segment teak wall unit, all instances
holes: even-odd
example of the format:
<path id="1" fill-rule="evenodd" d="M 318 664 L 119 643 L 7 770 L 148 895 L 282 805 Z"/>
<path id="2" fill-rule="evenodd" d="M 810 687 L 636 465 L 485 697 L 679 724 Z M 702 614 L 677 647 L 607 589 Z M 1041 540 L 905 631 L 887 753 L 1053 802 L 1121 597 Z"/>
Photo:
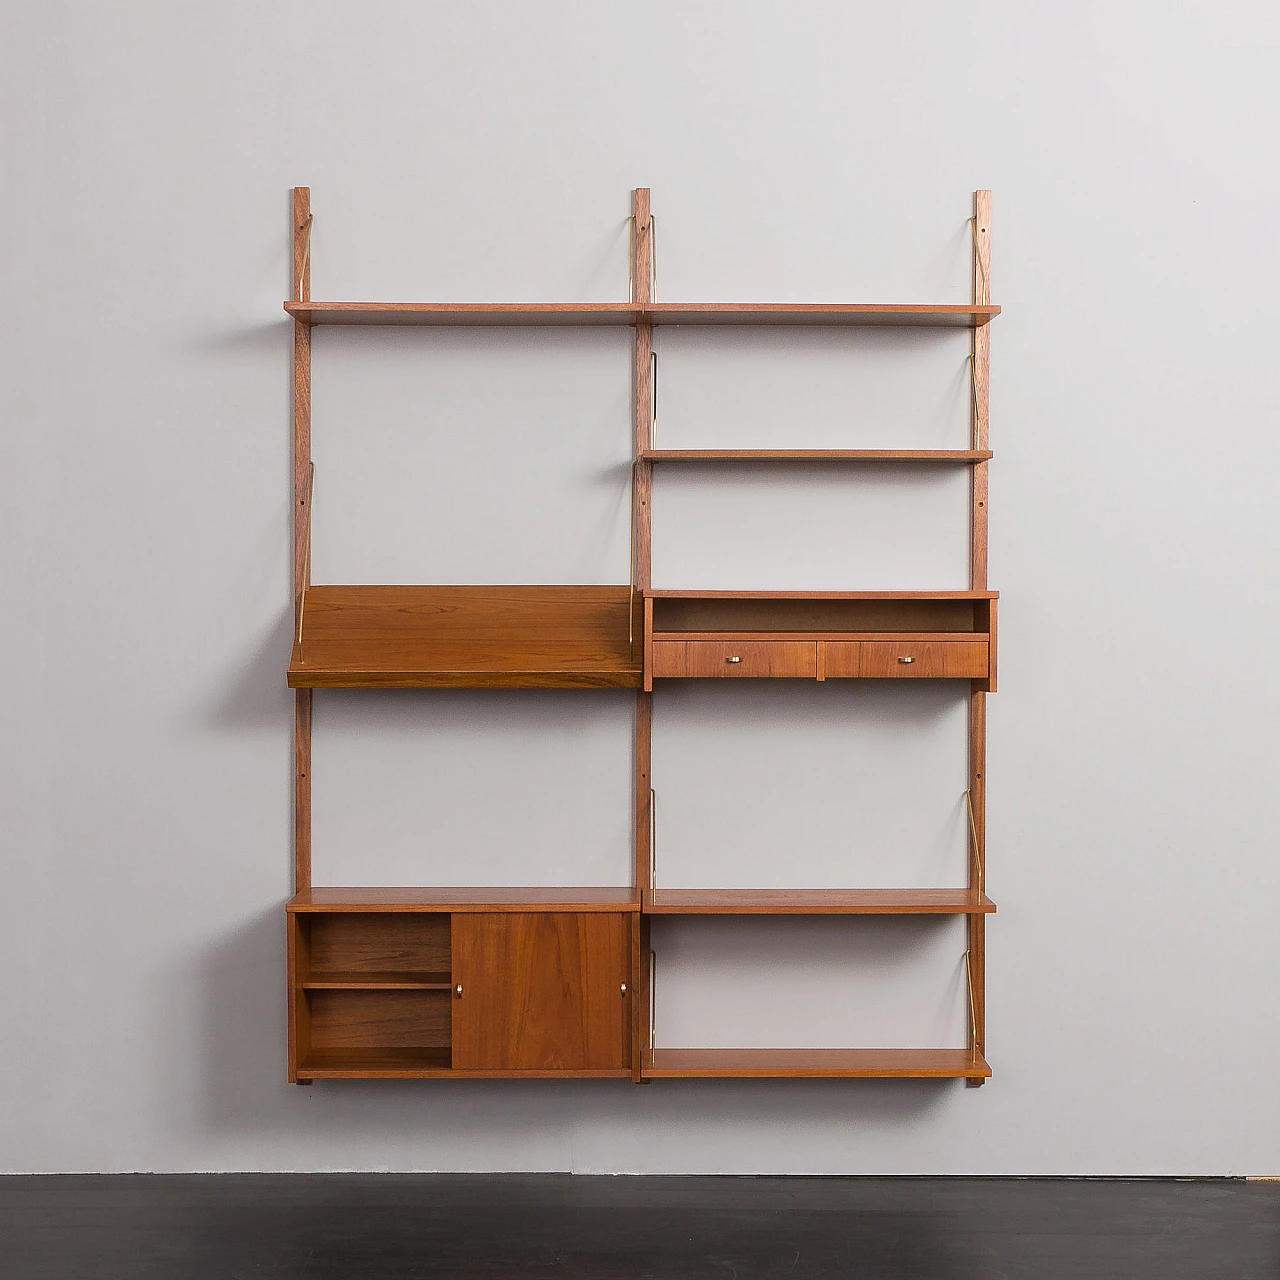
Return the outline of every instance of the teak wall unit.
<path id="1" fill-rule="evenodd" d="M 985 892 L 985 698 L 996 686 L 997 593 L 987 590 L 989 321 L 1001 310 L 990 302 L 990 192 L 973 195 L 973 304 L 929 306 L 659 303 L 654 296 L 654 228 L 648 189 L 636 189 L 631 224 L 631 299 L 624 304 L 320 304 L 310 300 L 310 189 L 294 189 L 294 299 L 284 304 L 294 323 L 294 541 L 295 635 L 288 679 L 296 698 L 295 896 L 288 902 L 289 1079 L 298 1083 L 327 1078 L 598 1077 L 957 1077 L 978 1085 L 991 1074 L 985 1055 L 985 919 L 995 908 Z M 634 441 L 631 582 L 616 587 L 314 586 L 310 583 L 311 462 L 311 328 L 315 325 L 621 325 L 634 329 Z M 968 884 L 950 889 L 662 889 L 656 883 L 652 844 L 651 729 L 655 679 L 952 679 L 969 681 Z M 311 886 L 311 714 L 313 689 L 338 687 L 635 688 L 635 876 L 632 888 L 324 888 Z M 969 1044 L 961 1049 L 756 1049 L 658 1048 L 654 1036 L 654 967 L 649 937 L 652 916 L 719 915 L 964 915 Z M 651 582 L 652 468 L 662 463 L 789 461 L 952 462 L 971 470 L 970 583 L 968 590 L 883 592 L 665 591 Z M 972 332 L 970 450 L 669 450 L 654 447 L 654 325 L 960 326 Z"/>

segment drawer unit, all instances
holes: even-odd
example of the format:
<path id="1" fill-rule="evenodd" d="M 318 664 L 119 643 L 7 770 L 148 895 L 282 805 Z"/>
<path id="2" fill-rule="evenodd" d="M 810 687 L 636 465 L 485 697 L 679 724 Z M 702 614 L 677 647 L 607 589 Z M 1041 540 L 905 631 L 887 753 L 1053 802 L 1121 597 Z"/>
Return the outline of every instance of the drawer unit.
<path id="1" fill-rule="evenodd" d="M 962 641 L 936 641 L 916 642 L 872 641 L 860 645 L 859 674 L 865 678 L 982 678 L 988 675 L 988 644 L 984 642 Z"/>
<path id="2" fill-rule="evenodd" d="M 736 678 L 817 678 L 817 641 L 654 640 L 653 646 L 652 674 L 658 677 Z"/>

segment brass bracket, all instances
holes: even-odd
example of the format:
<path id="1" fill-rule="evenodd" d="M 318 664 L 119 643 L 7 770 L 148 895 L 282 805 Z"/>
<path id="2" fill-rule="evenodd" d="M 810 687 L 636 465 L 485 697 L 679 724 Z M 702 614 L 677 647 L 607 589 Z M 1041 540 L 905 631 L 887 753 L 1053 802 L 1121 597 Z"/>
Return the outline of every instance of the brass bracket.
<path id="1" fill-rule="evenodd" d="M 980 895 L 984 892 L 985 874 L 985 852 L 979 843 L 973 806 L 971 789 L 966 789 L 965 795 L 975 859 L 978 871 L 977 889 Z"/>
<path id="2" fill-rule="evenodd" d="M 302 645 L 306 594 L 310 579 L 310 569 L 312 530 L 312 516 L 315 472 L 314 461 L 310 461 L 309 466 L 307 509 L 306 540 L 301 588 L 299 596 L 297 640 L 300 664 L 305 662 L 302 653 Z"/>

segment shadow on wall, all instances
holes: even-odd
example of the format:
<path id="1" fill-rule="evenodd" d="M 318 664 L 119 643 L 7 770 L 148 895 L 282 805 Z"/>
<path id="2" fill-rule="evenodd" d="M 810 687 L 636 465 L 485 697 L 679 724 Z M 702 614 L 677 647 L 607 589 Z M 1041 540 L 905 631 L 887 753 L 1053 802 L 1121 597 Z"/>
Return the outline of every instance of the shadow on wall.
<path id="1" fill-rule="evenodd" d="M 217 695 L 206 707 L 207 722 L 214 728 L 225 730 L 267 730 L 279 733 L 291 724 L 292 694 L 287 685 L 286 675 L 293 643 L 293 609 L 288 605 L 250 649 L 210 683 Z M 291 744 L 284 778 L 292 777 L 292 748 Z"/>
<path id="2" fill-rule="evenodd" d="M 196 982 L 182 984 L 184 1000 L 197 991 L 203 1035 L 198 1061 L 201 1101 L 210 1129 L 220 1137 L 253 1133 L 262 1145 L 238 1155 L 242 1168 L 413 1170 L 593 1170 L 705 1172 L 722 1163 L 745 1172 L 788 1165 L 811 1141 L 830 1142 L 833 1126 L 854 1142 L 869 1129 L 924 1125 L 955 1098 L 958 1082 L 925 1080 L 661 1081 L 638 1087 L 624 1081 L 355 1081 L 296 1086 L 287 1083 L 286 947 L 283 904 L 267 906 L 196 956 Z M 671 1136 L 685 1136 L 686 1167 L 671 1168 Z M 744 1130 L 742 1116 L 764 1117 L 764 1122 Z"/>

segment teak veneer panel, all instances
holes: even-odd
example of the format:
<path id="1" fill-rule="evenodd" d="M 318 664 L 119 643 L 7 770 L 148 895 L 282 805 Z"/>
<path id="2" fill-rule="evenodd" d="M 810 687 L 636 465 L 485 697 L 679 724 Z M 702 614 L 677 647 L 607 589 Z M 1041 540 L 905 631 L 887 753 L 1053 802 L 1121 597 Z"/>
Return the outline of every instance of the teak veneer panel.
<path id="1" fill-rule="evenodd" d="M 452 989 L 451 977 L 449 973 L 359 971 L 345 972 L 313 972 L 300 984 L 304 990 L 330 989 L 334 990 L 371 989 L 404 990 L 440 990 L 447 991 Z"/>
<path id="2" fill-rule="evenodd" d="M 717 326 L 764 325 L 839 326 L 906 326 L 975 328 L 987 325 L 1001 311 L 997 305 L 840 304 L 770 303 L 656 303 L 644 310 L 644 317 L 654 325 L 713 325 Z"/>
<path id="3" fill-rule="evenodd" d="M 969 463 L 988 460 L 993 456 L 990 451 L 968 450 L 880 450 L 858 449 L 655 449 L 642 452 L 640 457 L 653 462 L 815 461 L 870 462 Z"/>
<path id="4" fill-rule="evenodd" d="M 981 633 L 900 631 L 888 628 L 875 631 L 821 631 L 804 628 L 779 628 L 767 630 L 744 630 L 723 629 L 712 631 L 663 631 L 652 634 L 654 642 L 682 642 L 693 641 L 742 642 L 751 641 L 770 642 L 790 640 L 820 641 L 829 646 L 839 643 L 854 645 L 863 641 L 884 642 L 931 642 L 948 643 L 958 640 L 986 644 L 987 636 Z"/>
<path id="5" fill-rule="evenodd" d="M 678 636 L 665 633 L 757 632 L 852 633 L 843 638 L 875 638 L 874 632 L 891 632 L 890 639 L 902 634 L 958 633 L 981 634 L 987 632 L 977 616 L 989 602 L 969 599 L 870 599 L 713 597 L 666 597 L 645 602 L 652 607 L 655 638 L 688 638 L 687 633 Z"/>
<path id="6" fill-rule="evenodd" d="M 363 887 L 314 887 L 297 893 L 287 904 L 287 911 L 294 913 L 447 913 L 525 911 L 608 912 L 639 912 L 638 890 L 630 887 L 558 887 L 536 886 L 514 887 Z"/>
<path id="7" fill-rule="evenodd" d="M 301 643 L 295 642 L 288 678 L 291 687 L 639 687 L 641 680 L 641 646 L 634 642 L 630 616 L 635 604 L 628 587 L 318 586 L 307 590 Z"/>
<path id="8" fill-rule="evenodd" d="M 992 1072 L 983 1056 L 966 1049 L 706 1049 L 660 1048 L 647 1052 L 643 1072 L 645 1078 L 682 1077 L 883 1077 L 926 1078 L 987 1078 Z"/>
<path id="9" fill-rule="evenodd" d="M 324 913 L 307 916 L 303 925 L 308 931 L 309 966 L 303 975 L 304 979 L 318 973 L 378 973 L 439 972 L 447 975 L 450 969 L 450 933 L 447 917 L 415 913 L 381 914 Z"/>
<path id="10" fill-rule="evenodd" d="M 399 1049 L 448 1049 L 450 1042 L 452 999 L 449 991 L 391 990 L 315 990 L 305 993 L 310 1012 L 310 1054 L 319 1051 Z"/>
<path id="11" fill-rule="evenodd" d="M 984 643 L 955 641 L 941 642 L 893 641 L 863 642 L 860 647 L 859 674 L 865 678 L 983 678 L 988 674 L 988 645 Z"/>
<path id="12" fill-rule="evenodd" d="M 820 651 L 823 679 L 857 678 L 862 675 L 860 658 L 862 642 L 843 638 L 838 640 L 822 640 Z"/>
<path id="13" fill-rule="evenodd" d="M 630 1070 L 629 1002 L 626 988 L 631 979 L 631 921 L 616 914 L 530 912 L 524 913 L 459 915 L 453 919 L 453 979 L 458 989 L 453 1022 L 453 1065 L 460 1070 Z"/>
<path id="14" fill-rule="evenodd" d="M 1001 312 L 999 306 L 882 304 L 674 303 L 643 305 L 634 303 L 368 303 L 285 301 L 284 310 L 303 325 L 557 326 L 635 325 L 640 324 L 867 326 L 981 327 Z"/>
<path id="15" fill-rule="evenodd" d="M 399 303 L 285 302 L 284 310 L 303 324 L 354 326 L 381 325 L 385 326 L 502 327 L 549 326 L 629 326 L 635 324 L 640 314 L 638 306 L 626 303 L 538 303 L 516 304 L 484 303 Z"/>
<path id="16" fill-rule="evenodd" d="M 789 600 L 806 601 L 839 600 L 894 601 L 939 601 L 986 600 L 998 598 L 998 592 L 982 590 L 932 591 L 840 591 L 730 590 L 647 589 L 642 594 L 655 599 L 716 600 Z"/>
<path id="17" fill-rule="evenodd" d="M 702 915 L 725 914 L 797 915 L 824 914 L 899 915 L 990 914 L 997 909 L 989 897 L 963 889 L 658 889 L 647 895 L 644 910 L 650 914 L 689 914 Z"/>
<path id="18" fill-rule="evenodd" d="M 988 675 L 987 641 L 895 639 L 853 640 L 791 634 L 788 639 L 711 636 L 700 638 L 655 638 L 652 643 L 652 677 L 657 678 L 898 678 L 980 678 Z"/>
<path id="19" fill-rule="evenodd" d="M 791 640 L 775 641 L 743 641 L 731 640 L 654 641 L 652 674 L 657 677 L 732 678 L 815 678 L 817 674 L 817 644 L 812 641 Z"/>
<path id="20" fill-rule="evenodd" d="M 298 1077 L 304 1079 L 538 1079 L 594 1078 L 631 1079 L 631 1072 L 616 1069 L 550 1070 L 463 1070 L 450 1068 L 451 1054 L 449 1048 L 406 1049 L 377 1048 L 331 1051 L 313 1051 L 298 1066 Z"/>

